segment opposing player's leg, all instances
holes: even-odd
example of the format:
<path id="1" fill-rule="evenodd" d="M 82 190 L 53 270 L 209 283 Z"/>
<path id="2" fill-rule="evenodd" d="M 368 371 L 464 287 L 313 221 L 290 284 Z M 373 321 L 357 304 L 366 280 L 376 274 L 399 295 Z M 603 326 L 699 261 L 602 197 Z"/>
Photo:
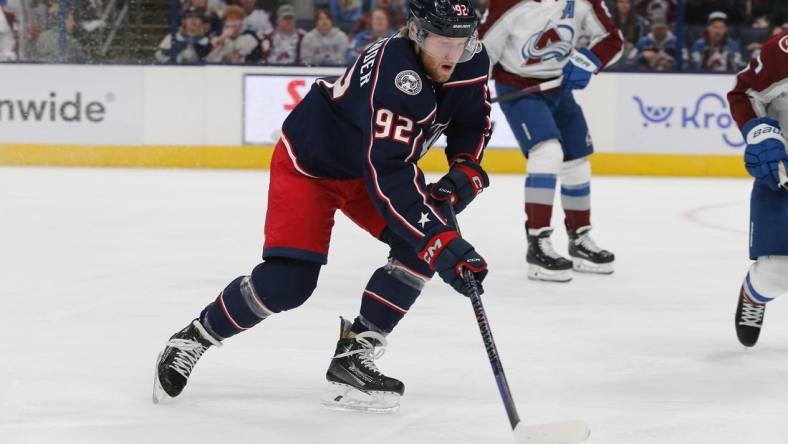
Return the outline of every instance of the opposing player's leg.
<path id="1" fill-rule="evenodd" d="M 569 238 L 569 254 L 576 271 L 606 274 L 613 273 L 614 254 L 599 247 L 590 236 L 591 226 L 590 216 L 591 210 L 591 168 L 588 156 L 593 153 L 593 146 L 585 118 L 580 107 L 575 101 L 571 92 L 564 92 L 555 114 L 555 120 L 561 132 L 563 149 L 566 156 L 559 175 L 561 185 L 561 201 L 565 216 L 565 224 Z"/>
<path id="2" fill-rule="evenodd" d="M 551 240 L 553 229 L 550 224 L 556 185 L 557 185 L 556 174 L 560 170 L 564 156 L 560 143 L 557 139 L 550 139 L 535 146 L 529 151 L 528 162 L 528 172 L 525 182 L 525 209 L 527 217 L 526 230 L 528 245 L 526 260 L 528 264 L 528 277 L 531 279 L 560 282 L 569 282 L 572 277 L 571 271 L 572 263 L 554 250 Z"/>
<path id="3" fill-rule="evenodd" d="M 783 190 L 773 191 L 765 185 L 755 182 L 751 197 L 750 258 L 755 260 L 744 279 L 739 295 L 735 317 L 735 328 L 740 344 L 751 347 L 757 343 L 763 323 L 767 303 L 788 292 L 788 238 L 785 234 L 785 228 L 788 224 L 788 191 Z"/>
<path id="4" fill-rule="evenodd" d="M 338 205 L 332 182 L 309 178 L 297 172 L 280 143 L 275 151 L 272 163 L 268 207 L 265 228 L 266 239 L 263 254 L 265 260 L 248 275 L 238 277 L 229 283 L 209 305 L 186 327 L 172 336 L 157 359 L 155 374 L 153 399 L 155 403 L 164 398 L 178 396 L 184 388 L 198 360 L 209 347 L 221 345 L 222 341 L 254 326 L 272 314 L 298 307 L 310 297 L 316 285 L 320 268 L 326 261 L 334 213 Z"/>
<path id="5" fill-rule="evenodd" d="M 500 105 L 524 155 L 528 158 L 527 172 L 525 180 L 525 196 L 526 232 L 528 243 L 526 258 L 528 265 L 528 278 L 533 279 L 564 282 L 571 280 L 571 262 L 557 253 L 552 247 L 550 239 L 552 232 L 551 221 L 557 178 L 564 156 L 560 140 L 560 133 L 554 120 L 552 108 L 556 106 L 559 93 L 524 96 L 522 99 L 501 102 Z M 495 84 L 499 96 L 517 89 L 499 82 Z"/>

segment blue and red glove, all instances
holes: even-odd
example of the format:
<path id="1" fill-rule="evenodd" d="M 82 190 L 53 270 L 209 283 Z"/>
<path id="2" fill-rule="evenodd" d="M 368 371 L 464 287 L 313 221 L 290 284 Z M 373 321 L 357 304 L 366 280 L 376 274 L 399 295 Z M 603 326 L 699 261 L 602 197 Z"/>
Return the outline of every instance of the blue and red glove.
<path id="1" fill-rule="evenodd" d="M 781 184 L 780 169 L 781 164 L 784 172 L 788 164 L 788 152 L 786 152 L 786 143 L 777 121 L 770 118 L 757 118 L 749 120 L 742 129 L 746 145 L 744 156 L 745 166 L 750 175 L 773 190 L 778 190 Z"/>
<path id="2" fill-rule="evenodd" d="M 584 89 L 588 84 L 592 75 L 599 71 L 602 67 L 602 63 L 599 59 L 593 52 L 586 48 L 581 48 L 570 52 L 568 63 L 564 64 L 563 73 L 562 88 L 571 90 L 580 89 Z"/>
<path id="3" fill-rule="evenodd" d="M 461 238 L 458 232 L 450 229 L 446 229 L 426 238 L 426 242 L 418 255 L 423 260 L 434 270 L 438 273 L 442 280 L 453 287 L 460 294 L 470 297 L 473 292 L 466 283 L 463 275 L 465 270 L 470 270 L 476 283 L 479 296 L 484 292 L 482 283 L 488 273 L 486 261 L 482 258 L 468 242 Z"/>
<path id="4" fill-rule="evenodd" d="M 460 213 L 480 193 L 489 185 L 489 177 L 480 164 L 472 161 L 457 161 L 451 167 L 448 173 L 442 177 L 439 181 L 430 186 L 430 196 L 439 206 L 447 201 L 451 201 L 456 213 Z"/>

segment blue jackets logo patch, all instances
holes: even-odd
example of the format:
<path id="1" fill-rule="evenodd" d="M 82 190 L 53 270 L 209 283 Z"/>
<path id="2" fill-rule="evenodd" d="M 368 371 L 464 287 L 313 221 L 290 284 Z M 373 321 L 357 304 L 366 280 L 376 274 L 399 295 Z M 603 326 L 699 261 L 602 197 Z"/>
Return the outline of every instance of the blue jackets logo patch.
<path id="1" fill-rule="evenodd" d="M 422 89 L 422 84 L 419 74 L 412 70 L 406 70 L 399 72 L 395 78 L 395 86 L 403 92 L 409 95 L 416 95 L 420 93 Z"/>

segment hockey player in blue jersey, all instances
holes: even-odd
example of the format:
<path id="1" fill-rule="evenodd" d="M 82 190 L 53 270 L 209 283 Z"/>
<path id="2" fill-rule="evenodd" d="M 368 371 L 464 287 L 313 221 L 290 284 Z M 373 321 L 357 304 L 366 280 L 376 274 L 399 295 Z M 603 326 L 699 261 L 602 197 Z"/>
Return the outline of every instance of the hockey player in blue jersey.
<path id="1" fill-rule="evenodd" d="M 490 135 L 488 76 L 489 60 L 475 33 L 478 21 L 468 0 L 410 0 L 408 25 L 399 35 L 373 43 L 339 78 L 319 79 L 285 121 L 272 161 L 262 263 L 249 274 L 236 278 L 186 327 L 171 337 L 157 359 L 153 402 L 180 395 L 198 359 L 209 348 L 275 314 L 298 307 L 312 295 L 322 265 L 326 264 L 334 213 L 339 209 L 373 236 L 391 246 L 388 260 L 374 272 L 362 293 L 360 313 L 353 321 L 341 320 L 340 338 L 326 375 L 330 387 L 324 402 L 328 407 L 380 411 L 396 410 L 405 385 L 379 371 L 374 361 L 386 344 L 386 337 L 408 311 L 435 272 L 462 295 L 469 291 L 460 274 L 470 269 L 480 285 L 488 272 L 486 262 L 444 217 L 438 207 L 445 202 L 461 212 L 490 182 L 480 163 Z M 429 187 L 416 162 L 442 133 L 447 134 L 449 173 Z"/>

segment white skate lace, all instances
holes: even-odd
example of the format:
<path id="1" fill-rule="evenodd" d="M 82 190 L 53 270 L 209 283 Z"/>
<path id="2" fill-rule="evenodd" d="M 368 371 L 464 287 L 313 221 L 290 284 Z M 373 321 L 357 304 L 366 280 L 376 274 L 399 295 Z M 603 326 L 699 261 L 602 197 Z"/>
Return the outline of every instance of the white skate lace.
<path id="1" fill-rule="evenodd" d="M 538 239 L 538 243 L 539 247 L 545 255 L 551 258 L 556 259 L 561 257 L 554 249 L 552 245 L 551 239 L 548 237 L 542 237 Z"/>
<path id="2" fill-rule="evenodd" d="M 357 334 L 354 338 L 362 347 L 362 348 L 338 354 L 334 358 L 339 358 L 358 354 L 360 363 L 368 370 L 377 374 L 381 373 L 374 363 L 374 360 L 379 359 L 385 352 L 387 346 L 387 342 L 385 337 L 379 333 L 372 331 L 367 331 Z M 374 340 L 374 342 L 369 340 L 368 339 Z"/>
<path id="3" fill-rule="evenodd" d="M 179 350 L 175 353 L 175 357 L 169 367 L 187 379 L 196 363 L 207 348 L 199 342 L 192 340 L 175 338 L 168 341 L 167 346 Z"/>
<path id="4" fill-rule="evenodd" d="M 761 324 L 764 316 L 765 308 L 765 304 L 752 304 L 745 300 L 742 307 L 742 320 L 738 323 L 741 325 L 757 328 L 761 328 Z"/>
<path id="5" fill-rule="evenodd" d="M 577 245 L 581 246 L 588 251 L 595 253 L 599 252 L 602 250 L 593 240 L 587 233 L 583 235 L 579 236 L 579 238 L 575 241 Z"/>

